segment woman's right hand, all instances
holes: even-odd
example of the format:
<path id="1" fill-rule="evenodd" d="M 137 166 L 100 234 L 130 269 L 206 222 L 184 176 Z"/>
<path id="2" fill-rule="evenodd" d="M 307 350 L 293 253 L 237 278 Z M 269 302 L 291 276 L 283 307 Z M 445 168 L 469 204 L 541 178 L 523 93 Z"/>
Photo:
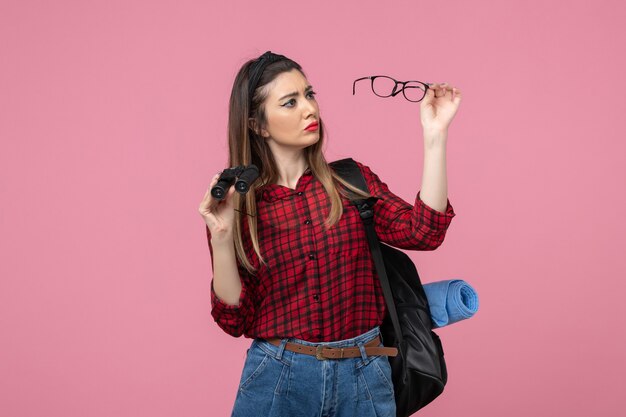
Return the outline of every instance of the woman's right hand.
<path id="1" fill-rule="evenodd" d="M 199 207 L 199 211 L 210 231 L 212 240 L 221 240 L 232 239 L 234 227 L 234 210 L 233 195 L 235 192 L 235 187 L 231 186 L 226 194 L 225 200 L 216 200 L 211 194 L 211 189 L 217 182 L 221 173 L 217 173 L 213 178 Z"/>

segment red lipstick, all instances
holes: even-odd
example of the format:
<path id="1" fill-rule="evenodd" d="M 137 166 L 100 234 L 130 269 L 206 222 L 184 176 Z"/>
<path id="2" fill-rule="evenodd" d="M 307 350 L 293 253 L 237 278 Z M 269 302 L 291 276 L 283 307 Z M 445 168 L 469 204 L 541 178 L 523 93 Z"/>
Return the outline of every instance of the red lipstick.
<path id="1" fill-rule="evenodd" d="M 314 121 L 305 128 L 305 130 L 310 131 L 314 131 L 318 129 L 318 122 L 316 121 Z"/>

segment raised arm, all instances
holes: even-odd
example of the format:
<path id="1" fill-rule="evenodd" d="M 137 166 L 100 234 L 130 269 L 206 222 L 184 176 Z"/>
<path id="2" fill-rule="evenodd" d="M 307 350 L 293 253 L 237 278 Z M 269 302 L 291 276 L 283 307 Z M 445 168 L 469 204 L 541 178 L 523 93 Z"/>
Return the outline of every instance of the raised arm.
<path id="1" fill-rule="evenodd" d="M 380 240 L 384 242 L 403 249 L 418 250 L 426 251 L 435 249 L 442 244 L 447 230 L 455 213 L 448 199 L 446 197 L 446 207 L 443 212 L 436 210 L 420 199 L 421 190 L 417 192 L 414 204 L 410 204 L 389 190 L 388 186 L 368 166 L 356 161 L 363 173 L 372 195 L 379 198 L 374 207 L 375 229 Z"/>

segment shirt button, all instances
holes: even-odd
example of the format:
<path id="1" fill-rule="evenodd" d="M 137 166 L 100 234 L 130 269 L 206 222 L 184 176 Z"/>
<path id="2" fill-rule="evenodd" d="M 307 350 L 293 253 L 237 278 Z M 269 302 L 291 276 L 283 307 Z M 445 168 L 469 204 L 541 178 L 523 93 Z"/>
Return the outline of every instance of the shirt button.
<path id="1" fill-rule="evenodd" d="M 311 224 L 311 220 L 307 219 L 304 223 L 307 225 Z"/>
<path id="2" fill-rule="evenodd" d="M 314 254 L 310 254 L 308 255 L 309 259 L 313 260 L 311 259 L 315 259 L 315 255 Z"/>
<path id="3" fill-rule="evenodd" d="M 318 294 L 314 294 L 313 297 L 314 300 L 317 301 L 319 300 L 319 296 Z"/>
<path id="4" fill-rule="evenodd" d="M 297 195 L 299 196 L 303 195 L 303 192 L 298 192 Z"/>

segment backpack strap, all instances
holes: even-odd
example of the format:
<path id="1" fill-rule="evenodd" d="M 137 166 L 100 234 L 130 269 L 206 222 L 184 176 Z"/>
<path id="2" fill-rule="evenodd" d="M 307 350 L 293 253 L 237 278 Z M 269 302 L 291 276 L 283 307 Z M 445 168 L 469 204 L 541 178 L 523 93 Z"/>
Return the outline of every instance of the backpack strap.
<path id="1" fill-rule="evenodd" d="M 373 196 L 365 199 L 352 199 L 351 203 L 357 207 L 364 225 L 369 245 L 379 278 L 390 317 L 392 322 L 399 348 L 404 345 L 399 321 L 396 310 L 392 292 L 386 271 L 378 237 L 375 230 L 374 221 L 374 203 L 381 198 Z M 370 191 L 361 171 L 355 161 L 351 158 L 340 159 L 329 164 L 335 172 L 348 182 L 358 188 L 369 193 Z M 398 349 L 403 357 L 406 364 L 403 349 Z"/>

